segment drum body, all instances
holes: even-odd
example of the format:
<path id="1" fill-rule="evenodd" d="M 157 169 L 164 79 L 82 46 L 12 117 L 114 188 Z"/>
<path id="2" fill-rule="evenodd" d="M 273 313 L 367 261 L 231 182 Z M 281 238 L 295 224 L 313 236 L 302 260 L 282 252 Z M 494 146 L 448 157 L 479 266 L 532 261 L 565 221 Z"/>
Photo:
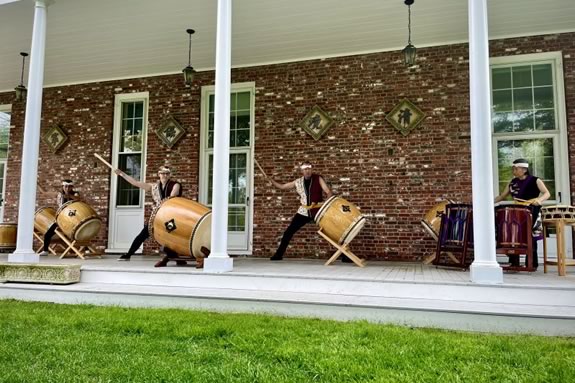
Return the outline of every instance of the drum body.
<path id="1" fill-rule="evenodd" d="M 57 225 L 56 220 L 56 210 L 51 207 L 46 207 L 38 209 L 35 213 L 34 222 L 34 227 L 36 231 L 43 235 L 51 228 L 56 225 Z"/>
<path id="2" fill-rule="evenodd" d="M 438 203 L 431 209 L 426 213 L 424 218 L 421 223 L 426 231 L 436 240 L 438 239 L 440 229 L 441 221 L 441 216 L 445 213 L 447 204 L 451 203 L 453 202 L 449 200 L 445 200 Z"/>
<path id="3" fill-rule="evenodd" d="M 366 220 L 357 207 L 341 197 L 336 196 L 332 196 L 324 203 L 315 216 L 315 221 L 326 235 L 335 242 L 339 244 L 349 244 L 361 230 L 365 224 Z"/>
<path id="4" fill-rule="evenodd" d="M 0 250 L 8 250 L 16 248 L 17 228 L 17 224 L 13 223 L 0 223 Z"/>
<path id="5" fill-rule="evenodd" d="M 101 227 L 101 221 L 94 209 L 84 202 L 78 201 L 70 201 L 61 206 L 56 215 L 56 221 L 60 229 L 68 238 L 79 241 L 87 241 L 95 237 L 98 233 Z"/>
<path id="6" fill-rule="evenodd" d="M 155 208 L 150 217 L 148 228 L 150 235 L 161 245 L 165 246 L 180 255 L 201 259 L 205 257 L 201 250 L 204 247 L 209 250 L 211 246 L 211 210 L 207 207 L 195 201 L 180 197 L 172 197 L 163 200 L 161 204 Z"/>
<path id="7" fill-rule="evenodd" d="M 473 245 L 473 230 L 472 209 L 472 205 L 466 204 L 454 204 L 448 203 L 445 208 L 445 213 L 441 218 L 441 224 L 439 232 L 439 245 L 442 250 L 446 250 L 451 249 L 455 250 L 470 247 Z"/>
<path id="8" fill-rule="evenodd" d="M 532 241 L 532 229 L 533 221 L 530 207 L 517 205 L 506 205 L 495 207 L 496 231 L 496 248 L 508 248 L 527 249 L 530 245 Z"/>

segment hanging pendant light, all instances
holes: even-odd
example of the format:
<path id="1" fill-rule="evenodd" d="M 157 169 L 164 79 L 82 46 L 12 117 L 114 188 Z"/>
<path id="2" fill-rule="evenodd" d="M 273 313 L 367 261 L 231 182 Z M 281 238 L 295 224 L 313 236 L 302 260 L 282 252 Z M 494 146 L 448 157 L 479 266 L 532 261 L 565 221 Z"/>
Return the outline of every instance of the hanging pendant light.
<path id="1" fill-rule="evenodd" d="M 191 86 L 193 82 L 194 76 L 196 72 L 192 66 L 191 65 L 191 39 L 192 35 L 196 32 L 192 29 L 187 29 L 186 31 L 189 35 L 189 59 L 188 66 L 183 69 L 184 78 L 186 86 Z"/>
<path id="2" fill-rule="evenodd" d="M 25 86 L 24 85 L 23 79 L 25 63 L 25 59 L 28 55 L 28 53 L 24 52 L 19 52 L 22 57 L 22 62 L 21 79 L 20 84 L 15 88 L 16 96 L 16 101 L 21 101 L 25 99 L 27 94 L 27 90 Z"/>
<path id="3" fill-rule="evenodd" d="M 408 7 L 408 44 L 402 51 L 404 58 L 405 64 L 409 67 L 415 65 L 416 57 L 416 48 L 411 42 L 411 6 L 414 2 L 414 0 L 405 0 L 404 2 Z"/>

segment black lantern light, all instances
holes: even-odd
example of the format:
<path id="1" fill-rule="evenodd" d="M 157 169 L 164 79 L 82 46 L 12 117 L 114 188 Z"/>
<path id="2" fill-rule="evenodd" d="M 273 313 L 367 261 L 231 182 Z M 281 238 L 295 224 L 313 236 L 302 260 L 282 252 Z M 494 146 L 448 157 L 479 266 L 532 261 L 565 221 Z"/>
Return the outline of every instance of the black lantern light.
<path id="1" fill-rule="evenodd" d="M 25 99 L 27 94 L 27 90 L 25 86 L 24 87 L 23 79 L 25 63 L 25 59 L 28 55 L 28 53 L 24 52 L 19 52 L 22 57 L 22 62 L 21 79 L 20 84 L 15 88 L 16 96 L 16 101 L 21 101 Z"/>
<path id="2" fill-rule="evenodd" d="M 414 0 L 405 0 L 404 2 L 408 7 L 408 44 L 403 50 L 404 59 L 405 63 L 408 67 L 415 65 L 416 57 L 416 48 L 411 42 L 411 6 L 414 2 Z"/>
<path id="3" fill-rule="evenodd" d="M 189 59 L 188 66 L 184 68 L 182 72 L 183 72 L 186 86 L 191 86 L 193 82 L 194 76 L 196 72 L 192 66 L 191 65 L 191 39 L 192 35 L 196 32 L 192 29 L 187 29 L 186 31 L 189 35 Z"/>

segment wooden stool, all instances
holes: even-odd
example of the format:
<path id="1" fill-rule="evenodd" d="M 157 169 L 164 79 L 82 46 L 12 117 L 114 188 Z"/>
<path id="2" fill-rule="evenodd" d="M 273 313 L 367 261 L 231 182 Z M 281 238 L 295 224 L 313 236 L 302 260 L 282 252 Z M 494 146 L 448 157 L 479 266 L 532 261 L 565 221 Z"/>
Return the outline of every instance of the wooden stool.
<path id="1" fill-rule="evenodd" d="M 340 245 L 327 236 L 321 228 L 318 232 L 322 237 L 338 250 L 328 259 L 324 265 L 327 266 L 336 261 L 341 254 L 345 254 L 349 258 L 359 267 L 365 267 L 365 261 L 361 259 L 354 254 L 349 250 L 349 244 Z"/>
<path id="2" fill-rule="evenodd" d="M 66 246 L 64 246 L 65 249 L 63 253 L 61 254 L 60 259 L 62 259 L 68 255 L 69 253 L 83 259 L 87 256 L 92 256 L 101 258 L 101 254 L 100 254 L 90 245 L 90 241 L 85 241 L 71 240 L 58 228 L 55 233 L 59 238 Z"/>
<path id="3" fill-rule="evenodd" d="M 566 252 L 564 238 L 565 228 L 569 226 L 572 228 L 575 224 L 575 207 L 563 205 L 564 206 L 551 206 L 542 208 L 543 236 L 544 268 L 544 273 L 547 273 L 547 265 L 558 265 L 558 276 L 566 276 L 566 266 L 571 266 L 575 265 L 575 260 L 566 260 Z M 547 260 L 547 242 L 546 244 L 547 230 L 550 227 L 556 227 L 557 255 L 557 261 Z"/>

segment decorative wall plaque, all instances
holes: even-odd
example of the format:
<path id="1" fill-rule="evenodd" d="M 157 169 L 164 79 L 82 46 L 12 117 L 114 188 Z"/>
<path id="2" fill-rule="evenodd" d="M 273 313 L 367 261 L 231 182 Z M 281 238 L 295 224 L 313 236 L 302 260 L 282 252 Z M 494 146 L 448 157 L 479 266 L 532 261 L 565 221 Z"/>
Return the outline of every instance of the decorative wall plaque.
<path id="1" fill-rule="evenodd" d="M 170 148 L 174 146 L 183 136 L 185 134 L 185 130 L 177 121 L 173 116 L 169 115 L 164 121 L 161 126 L 156 132 L 158 136 L 164 144 Z"/>
<path id="2" fill-rule="evenodd" d="M 309 111 L 300 124 L 303 130 L 309 134 L 316 140 L 318 140 L 330 129 L 334 122 L 322 109 L 315 105 L 310 112 Z"/>
<path id="3" fill-rule="evenodd" d="M 59 125 L 53 125 L 43 137 L 44 142 L 48 145 L 53 152 L 57 152 L 68 139 L 68 137 Z"/>
<path id="4" fill-rule="evenodd" d="M 404 99 L 390 112 L 385 117 L 400 133 L 406 136 L 424 119 L 425 115 L 420 109 L 408 100 Z"/>

